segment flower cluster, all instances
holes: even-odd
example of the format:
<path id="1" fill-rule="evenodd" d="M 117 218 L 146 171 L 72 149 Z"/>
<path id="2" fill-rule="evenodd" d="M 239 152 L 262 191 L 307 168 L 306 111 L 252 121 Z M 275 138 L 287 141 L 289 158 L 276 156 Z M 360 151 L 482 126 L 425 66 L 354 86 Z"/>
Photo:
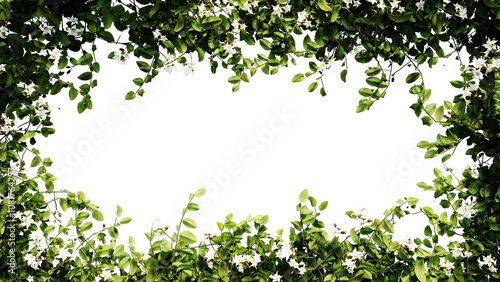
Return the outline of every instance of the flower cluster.
<path id="1" fill-rule="evenodd" d="M 42 263 L 45 258 L 40 254 L 34 255 L 30 253 L 28 253 L 23 257 L 26 262 L 28 265 L 30 267 L 36 270 L 38 270 Z"/>
<path id="2" fill-rule="evenodd" d="M 15 217 L 21 221 L 20 226 L 26 229 L 32 224 L 34 224 L 33 213 L 32 211 L 26 211 L 23 213 L 22 214 L 19 210 L 15 215 Z"/>
<path id="3" fill-rule="evenodd" d="M 45 35 L 54 33 L 55 31 L 54 27 L 50 25 L 45 17 L 42 16 L 35 19 L 39 22 L 39 28 L 41 32 L 42 30 L 42 35 Z"/>
<path id="4" fill-rule="evenodd" d="M 401 245 L 401 247 L 405 250 L 410 252 L 415 250 L 417 247 L 417 246 L 413 239 L 412 239 L 408 236 L 407 236 L 402 240 Z"/>
<path id="5" fill-rule="evenodd" d="M 68 35 L 76 37 L 80 35 L 80 33 L 82 33 L 84 29 L 80 22 L 79 23 L 78 19 L 73 16 L 71 16 L 68 20 L 67 25 L 67 29 Z"/>
<path id="6" fill-rule="evenodd" d="M 464 217 L 469 218 L 470 218 L 474 217 L 477 213 L 478 211 L 472 208 L 477 203 L 477 201 L 476 197 L 472 196 L 470 196 L 460 204 L 460 207 L 457 211 L 458 213 Z"/>
<path id="7" fill-rule="evenodd" d="M 354 55 L 355 54 L 356 54 L 363 51 L 364 50 L 365 50 L 363 46 L 361 45 L 362 41 L 360 38 L 357 38 L 356 40 L 356 44 L 353 48 Z"/>
<path id="8" fill-rule="evenodd" d="M 482 261 L 480 260 L 478 260 L 479 266 L 481 267 L 486 266 L 490 272 L 495 273 L 497 272 L 497 267 L 496 269 L 495 264 L 496 258 L 490 255 L 488 256 L 484 256 Z"/>
<path id="9" fill-rule="evenodd" d="M 394 1 L 390 2 L 391 7 L 391 11 L 400 13 L 404 13 L 405 11 L 405 7 L 401 6 L 401 1 L 397 0 L 392 0 Z"/>
<path id="10" fill-rule="evenodd" d="M 299 25 L 303 25 L 307 28 L 311 27 L 312 25 L 311 18 L 312 20 L 312 15 L 309 13 L 305 11 L 302 11 L 297 14 L 298 18 L 297 19 L 297 24 Z"/>
<path id="11" fill-rule="evenodd" d="M 359 251 L 355 249 L 353 251 L 346 254 L 346 259 L 344 260 L 342 265 L 347 267 L 347 271 L 352 274 L 354 273 L 354 269 L 356 268 L 356 260 L 363 261 L 366 254 L 364 251 Z"/>
<path id="12" fill-rule="evenodd" d="M 230 55 L 232 55 L 238 53 L 237 49 L 236 48 L 236 40 L 235 42 L 231 42 L 228 40 L 226 40 L 222 47 L 224 51 Z"/>
<path id="13" fill-rule="evenodd" d="M 2 115 L 2 120 L 3 120 L 0 124 L 0 132 L 2 132 L 4 134 L 8 134 L 13 131 L 14 131 L 14 122 L 9 117 Z"/>
<path id="14" fill-rule="evenodd" d="M 471 164 L 466 166 L 465 169 L 465 170 L 469 170 L 472 176 L 475 178 L 479 177 L 479 166 L 477 162 L 472 162 Z"/>
<path id="15" fill-rule="evenodd" d="M 454 4 L 456 15 L 462 19 L 465 19 L 467 16 L 467 9 L 459 4 L 457 3 Z"/>
<path id="16" fill-rule="evenodd" d="M 258 7 L 258 0 L 246 0 L 248 1 L 244 1 L 242 6 L 242 10 L 247 12 L 251 14 L 255 13 L 254 12 L 256 7 Z"/>
<path id="17" fill-rule="evenodd" d="M 35 110 L 36 116 L 43 120 L 44 119 L 45 119 L 50 112 L 50 109 L 48 104 L 44 99 L 40 97 L 35 103 Z"/>
<path id="18" fill-rule="evenodd" d="M 447 261 L 440 267 L 442 267 L 445 272 L 445 273 L 447 276 L 451 276 L 452 274 L 451 272 L 455 267 L 453 263 L 449 261 Z"/>
<path id="19" fill-rule="evenodd" d="M 278 2 L 277 5 L 273 6 L 272 10 L 273 10 L 272 14 L 277 16 L 280 17 L 285 13 L 287 13 L 291 11 L 291 5 L 288 3 L 287 2 L 284 6 L 282 2 Z"/>
<path id="20" fill-rule="evenodd" d="M 228 17 L 232 12 L 235 7 L 228 1 L 230 0 L 222 0 L 222 5 L 219 0 L 218 0 L 214 2 L 219 8 L 218 12 L 219 12 Z"/>
<path id="21" fill-rule="evenodd" d="M 454 247 L 451 251 L 452 254 L 454 258 L 468 257 L 466 258 L 468 258 L 472 256 L 472 253 L 458 246 L 454 246 Z"/>
<path id="22" fill-rule="evenodd" d="M 43 231 L 39 230 L 35 231 L 33 231 L 29 236 L 29 245 L 28 249 L 31 250 L 35 248 L 36 248 L 37 252 L 42 252 L 49 248 L 48 247 L 47 241 L 44 235 Z"/>
<path id="23" fill-rule="evenodd" d="M 18 176 L 19 173 L 24 171 L 24 167 L 21 166 L 20 162 L 15 161 L 11 160 L 10 163 L 10 169 L 8 173 L 13 176 Z"/>
<path id="24" fill-rule="evenodd" d="M 244 265 L 248 268 L 252 267 L 256 268 L 261 261 L 261 256 L 257 252 L 253 250 L 251 254 L 247 254 L 239 255 L 234 256 L 233 259 L 232 263 L 236 266 L 238 271 L 243 273 L 244 271 Z"/>
<path id="25" fill-rule="evenodd" d="M 368 217 L 367 213 L 363 210 L 360 210 L 362 211 L 358 214 L 356 214 L 356 226 L 360 228 L 370 224 L 373 220 L 373 219 Z"/>
<path id="26" fill-rule="evenodd" d="M 29 84 L 27 84 L 23 82 L 19 82 L 16 86 L 22 89 L 21 92 L 26 96 L 30 95 L 34 92 L 36 91 L 36 87 L 37 87 L 33 82 Z"/>
<path id="27" fill-rule="evenodd" d="M 154 32 L 153 30 L 153 34 L 155 38 L 155 39 L 161 42 L 163 42 L 167 41 L 167 39 L 165 35 L 163 34 L 162 30 L 160 30 L 157 28 Z"/>
<path id="28" fill-rule="evenodd" d="M 343 0 L 344 4 L 345 4 L 347 9 L 349 9 L 351 4 L 354 8 L 356 8 L 360 6 L 361 5 L 361 1 L 359 0 Z"/>
<path id="29" fill-rule="evenodd" d="M 293 268 L 299 275 L 303 275 L 306 271 L 304 262 L 297 262 L 296 258 L 294 257 L 296 252 L 297 252 L 297 249 L 292 247 L 288 242 L 283 242 L 281 245 L 280 249 L 276 252 L 276 256 L 280 259 L 285 259 L 285 261 L 288 261 L 289 266 Z"/>
<path id="30" fill-rule="evenodd" d="M 263 240 L 261 241 L 263 241 L 267 244 L 268 244 L 272 241 L 271 240 L 276 243 L 278 242 L 279 238 L 279 234 L 275 233 L 268 233 L 266 237 L 261 239 Z"/>
<path id="31" fill-rule="evenodd" d="M 129 60 L 130 56 L 131 55 L 122 48 L 120 48 L 119 51 L 115 51 L 114 56 L 113 58 L 117 60 L 120 63 L 125 63 L 128 58 Z"/>
<path id="32" fill-rule="evenodd" d="M 161 223 L 159 219 L 156 219 L 152 224 L 152 232 L 156 239 L 158 239 L 162 236 L 165 235 L 169 227 L 168 225 L 164 226 Z"/>
<path id="33" fill-rule="evenodd" d="M 241 30 L 245 30 L 247 26 L 246 25 L 241 19 L 237 19 L 239 20 L 235 20 L 232 24 L 232 26 L 235 32 L 239 32 Z"/>
<path id="34" fill-rule="evenodd" d="M 343 224 L 336 222 L 334 222 L 333 225 L 334 226 L 333 233 L 335 235 L 342 234 L 342 235 L 346 234 L 346 230 L 344 228 Z"/>
<path id="35" fill-rule="evenodd" d="M 202 242 L 205 244 L 210 244 L 213 239 L 217 237 L 218 237 L 218 235 L 217 233 L 212 231 L 213 230 L 205 230 L 202 234 Z"/>
<path id="36" fill-rule="evenodd" d="M 198 11 L 197 15 L 200 17 L 202 17 L 209 16 L 211 11 L 213 7 L 209 4 L 207 5 L 204 3 L 202 3 L 198 5 Z"/>

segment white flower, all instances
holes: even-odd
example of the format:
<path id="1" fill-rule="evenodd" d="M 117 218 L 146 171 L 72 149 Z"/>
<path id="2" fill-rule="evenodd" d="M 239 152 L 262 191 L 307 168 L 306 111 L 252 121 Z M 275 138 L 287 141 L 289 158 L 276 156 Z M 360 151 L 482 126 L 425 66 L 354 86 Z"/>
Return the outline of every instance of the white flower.
<path id="1" fill-rule="evenodd" d="M 284 12 L 290 12 L 291 10 L 291 5 L 287 3 L 283 8 Z"/>
<path id="2" fill-rule="evenodd" d="M 455 246 L 451 251 L 452 254 L 454 258 L 458 258 L 462 256 L 463 255 L 463 251 L 461 247 Z"/>
<path id="3" fill-rule="evenodd" d="M 464 7 L 463 7 L 459 4 L 456 3 L 454 4 L 457 16 L 463 19 L 467 16 L 467 9 Z"/>
<path id="4" fill-rule="evenodd" d="M 486 63 L 484 59 L 482 58 L 474 58 L 472 62 L 472 64 L 476 69 L 480 69 L 486 66 Z"/>
<path id="5" fill-rule="evenodd" d="M 497 272 L 497 268 L 493 265 L 490 265 L 488 269 L 490 272 L 495 273 Z"/>
<path id="6" fill-rule="evenodd" d="M 296 260 L 292 258 L 292 259 L 289 260 L 289 263 L 290 267 L 297 268 L 299 267 L 299 265 L 296 261 Z"/>
<path id="7" fill-rule="evenodd" d="M 447 276 L 450 276 L 451 274 L 451 270 L 454 269 L 454 264 L 448 261 L 446 262 L 441 266 L 445 269 L 445 271 Z"/>
<path id="8" fill-rule="evenodd" d="M 169 73 L 169 74 L 173 72 L 172 71 L 176 70 L 175 64 L 173 63 L 166 63 L 168 64 L 164 64 L 163 69 L 165 71 Z"/>
<path id="9" fill-rule="evenodd" d="M 403 240 L 401 244 L 402 247 L 408 249 L 410 251 L 414 251 L 417 246 L 415 243 L 413 239 L 412 239 L 408 236 L 406 236 Z"/>
<path id="10" fill-rule="evenodd" d="M 65 248 L 61 248 L 60 250 L 59 248 L 59 254 L 55 257 L 62 259 L 60 260 L 64 261 L 69 258 L 71 258 L 71 252 L 69 252 L 69 250 Z"/>
<path id="11" fill-rule="evenodd" d="M 476 215 L 477 214 L 477 210 L 475 210 L 471 207 L 477 203 L 476 197 L 472 196 L 469 196 L 466 200 L 461 203 L 460 207 L 457 211 L 458 213 L 464 217 L 469 218 L 470 218 Z"/>
<path id="12" fill-rule="evenodd" d="M 71 36 L 77 37 L 83 30 L 83 28 L 79 28 L 75 25 L 73 25 L 69 27 L 68 31 L 68 35 Z"/>
<path id="13" fill-rule="evenodd" d="M 282 276 L 278 274 L 278 273 L 277 271 L 274 275 L 270 275 L 269 278 L 273 279 L 272 282 L 280 282 L 282 277 Z"/>
<path id="14" fill-rule="evenodd" d="M 415 3 L 415 4 L 417 8 L 417 12 L 424 9 L 424 7 L 425 1 L 423 0 L 418 1 L 420 2 Z"/>
<path id="15" fill-rule="evenodd" d="M 468 258 L 472 256 L 473 254 L 470 252 L 466 250 L 464 250 L 463 253 L 464 256 Z"/>
<path id="16" fill-rule="evenodd" d="M 482 259 L 484 260 L 478 260 L 479 266 L 481 267 L 485 265 L 489 267 L 492 266 L 494 266 L 495 262 L 496 259 L 490 255 L 488 256 L 484 256 Z"/>
<path id="17" fill-rule="evenodd" d="M 50 34 L 52 34 L 54 31 L 54 27 L 50 25 L 46 24 L 42 24 L 41 26 L 40 24 L 40 30 L 41 30 L 43 35 Z"/>
<path id="18" fill-rule="evenodd" d="M 494 49 L 496 49 L 496 46 L 497 40 L 493 39 L 492 41 L 492 39 L 488 39 L 486 43 L 482 45 L 484 46 L 483 47 L 487 49 L 488 52 Z"/>
<path id="19" fill-rule="evenodd" d="M 363 260 L 363 258 L 366 254 L 365 252 L 356 250 L 355 248 L 353 251 L 347 254 L 347 256 L 353 259 L 362 260 Z"/>
<path id="20" fill-rule="evenodd" d="M 121 63 L 125 63 L 128 58 L 129 60 L 130 54 L 128 52 L 122 51 L 116 51 L 114 57 L 117 61 Z"/>
<path id="21" fill-rule="evenodd" d="M 277 254 L 278 258 L 287 260 L 291 257 L 290 256 L 294 254 L 292 250 L 290 245 L 287 243 L 283 243 L 283 244 L 280 249 L 276 252 L 276 256 Z"/>
<path id="22" fill-rule="evenodd" d="M 74 25 L 78 23 L 78 19 L 73 16 L 70 16 L 72 17 L 68 18 L 69 23 L 70 23 Z"/>
<path id="23" fill-rule="evenodd" d="M 102 273 L 101 275 L 104 280 L 111 279 L 112 277 L 111 272 L 112 271 L 108 269 L 104 269 L 103 268 Z"/>
<path id="24" fill-rule="evenodd" d="M 18 173 L 23 170 L 22 169 L 20 166 L 20 163 L 12 160 L 10 162 L 10 167 L 9 174 L 13 176 L 18 176 Z"/>
<path id="25" fill-rule="evenodd" d="M 5 39 L 6 39 L 8 34 L 9 34 L 9 30 L 4 26 L 0 26 L 0 38 Z"/>
<path id="26" fill-rule="evenodd" d="M 34 280 L 34 276 L 33 278 L 30 274 L 27 278 L 27 282 L 33 282 Z"/>
<path id="27" fill-rule="evenodd" d="M 0 72 L 5 72 L 6 71 L 5 66 L 7 65 L 3 64 L 0 64 Z"/>
<path id="28" fill-rule="evenodd" d="M 273 7 L 273 11 L 272 14 L 279 16 L 283 13 L 283 9 L 282 8 L 279 4 Z"/>
<path id="29" fill-rule="evenodd" d="M 209 251 L 205 253 L 205 259 L 208 260 L 213 260 L 215 256 L 215 251 L 213 249 L 209 249 Z"/>
<path id="30" fill-rule="evenodd" d="M 346 259 L 343 263 L 342 265 L 347 267 L 348 272 L 352 274 L 354 271 L 354 270 L 356 267 L 355 261 L 351 259 Z"/>
<path id="31" fill-rule="evenodd" d="M 184 66 L 184 72 L 186 76 L 189 75 L 193 75 L 195 70 L 194 67 L 195 64 L 193 63 L 185 63 Z"/>
<path id="32" fill-rule="evenodd" d="M 60 261 L 58 259 L 54 259 L 52 263 L 54 269 L 57 265 L 59 265 Z"/>

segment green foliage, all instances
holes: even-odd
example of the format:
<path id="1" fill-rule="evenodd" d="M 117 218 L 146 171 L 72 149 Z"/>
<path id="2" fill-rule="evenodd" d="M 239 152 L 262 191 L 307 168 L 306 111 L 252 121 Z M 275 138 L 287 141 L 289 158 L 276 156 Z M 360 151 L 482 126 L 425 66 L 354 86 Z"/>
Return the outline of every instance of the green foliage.
<path id="1" fill-rule="evenodd" d="M 498 265 L 500 180 L 500 94 L 499 49 L 494 38 L 498 36 L 500 3 L 491 0 L 450 2 L 446 1 L 313 1 L 225 1 L 135 0 L 47 1 L 20 0 L 0 2 L 0 109 L 0 156 L 1 168 L 0 191 L 4 196 L 0 216 L 0 255 L 4 268 L 0 275 L 0 281 L 93 281 L 101 279 L 111 281 L 397 281 L 491 281 L 500 279 L 496 269 Z M 425 125 L 442 126 L 444 130 L 432 141 L 421 141 L 416 145 L 426 151 L 425 158 L 432 158 L 445 153 L 441 162 L 449 160 L 457 146 L 465 140 L 473 162 L 458 176 L 445 164 L 446 173 L 435 168 L 433 184 L 419 182 L 416 186 L 433 192 L 445 211 L 437 215 L 432 207 L 418 207 L 416 198 L 408 197 L 386 211 L 382 218 L 370 218 L 362 211 L 345 213 L 357 226 L 348 232 L 335 222 L 333 237 L 318 216 L 328 205 L 327 201 L 320 203 L 305 190 L 299 195 L 298 218 L 292 224 L 288 240 L 281 238 L 282 230 L 272 235 L 266 226 L 269 216 L 261 215 L 234 222 L 231 214 L 218 223 L 219 232 L 204 234 L 202 241 L 185 228 L 194 229 L 198 224 L 186 215 L 201 208 L 194 202 L 206 192 L 203 188 L 190 195 L 177 227 L 157 226 L 145 234 L 152 245 L 147 254 L 136 250 L 134 238 L 129 237 L 129 248 L 117 244 L 119 226 L 131 222 L 118 205 L 113 226 L 96 224 L 105 217 L 83 192 L 55 191 L 56 177 L 48 172 L 52 164 L 50 158 L 42 159 L 34 144 L 55 133 L 50 115 L 49 97 L 66 91 L 80 113 L 93 108 L 90 94 L 98 84 L 96 78 L 102 66 L 96 60 L 98 39 L 117 48 L 107 56 L 121 64 L 133 56 L 144 76 L 132 80 L 137 89 L 126 92 L 124 99 L 129 100 L 145 94 L 144 85 L 153 81 L 160 70 L 181 67 L 188 73 L 194 72 L 193 58 L 208 59 L 214 74 L 220 66 L 235 73 L 228 78 L 234 92 L 260 70 L 267 75 L 276 75 L 280 67 L 286 67 L 300 59 L 308 60 L 308 68 L 291 79 L 295 83 L 315 77 L 306 90 L 326 95 L 323 76 L 330 69 L 341 65 L 340 79 L 346 83 L 350 55 L 359 63 L 376 65 L 366 70 L 366 85 L 360 85 L 357 112 L 367 111 L 388 93 L 390 86 L 406 65 L 413 70 L 404 78 L 416 100 L 410 107 Z M 438 61 L 464 50 L 469 57 L 461 59 L 461 77 L 449 83 L 464 94 L 453 93 L 442 104 L 428 103 L 432 92 L 426 88 L 422 64 L 436 65 Z M 393 239 L 399 219 L 415 213 L 424 214 L 430 222 L 423 231 L 424 238 Z M 244 54 L 238 44 L 257 45 L 263 50 L 253 58 Z M 445 246 L 439 245 L 443 236 L 459 238 Z M 35 175 L 26 175 L 23 168 L 28 165 L 38 170 Z M 127 32 L 127 41 L 116 41 L 120 32 Z M 67 81 L 68 74 L 76 72 L 75 81 Z M 445 54 L 444 45 L 451 46 L 453 53 Z M 22 235 L 11 233 L 13 223 Z M 63 225 L 62 212 L 70 218 Z M 302 44 L 295 43 L 303 33 Z M 18 126 L 21 120 L 29 126 Z"/>

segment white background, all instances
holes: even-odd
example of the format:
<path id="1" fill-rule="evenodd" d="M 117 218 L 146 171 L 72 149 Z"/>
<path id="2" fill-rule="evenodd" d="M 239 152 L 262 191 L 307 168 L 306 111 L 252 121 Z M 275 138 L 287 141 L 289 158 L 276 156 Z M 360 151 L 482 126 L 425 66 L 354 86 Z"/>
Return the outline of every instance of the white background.
<path id="1" fill-rule="evenodd" d="M 330 204 L 320 217 L 331 233 L 333 220 L 350 224 L 345 212 L 365 208 L 370 216 L 381 218 L 384 210 L 394 205 L 397 199 L 412 195 L 436 208 L 438 202 L 433 203 L 432 191 L 423 193 L 415 184 L 419 181 L 431 182 L 433 178 L 432 167 L 442 168 L 440 158 L 423 161 L 425 151 L 415 147 L 419 140 L 433 141 L 439 126 L 425 127 L 409 107 L 416 99 L 404 82 L 407 72 L 398 74 L 385 99 L 378 102 L 367 112 L 356 114 L 355 109 L 361 97 L 356 90 L 366 86 L 364 70 L 375 64 L 359 65 L 351 57 L 346 85 L 340 81 L 339 74 L 342 68 L 337 61 L 324 79 L 328 96 L 322 97 L 319 92 L 306 93 L 313 76 L 300 83 L 290 82 L 294 74 L 307 71 L 306 61 L 302 58 L 302 67 L 282 69 L 274 76 L 266 76 L 260 72 L 248 83 L 242 83 L 240 92 L 232 93 L 227 78 L 232 74 L 221 69 L 217 75 L 210 74 L 208 62 L 197 63 L 194 76 L 184 76 L 182 69 L 171 75 L 164 73 L 147 89 L 146 94 L 131 101 L 124 101 L 125 92 L 136 89 L 131 80 L 142 75 L 131 60 L 124 65 L 106 58 L 111 49 L 102 49 L 100 54 L 101 72 L 98 77 L 99 86 L 91 92 L 94 108 L 79 115 L 76 110 L 77 101 L 69 101 L 65 92 L 47 99 L 54 109 L 51 114 L 57 133 L 46 140 L 40 139 L 36 146 L 45 157 L 50 156 L 54 162 L 53 173 L 57 176 L 56 189 L 80 190 L 100 208 L 108 226 L 113 224 L 116 205 L 121 205 L 125 215 L 133 218 L 130 224 L 119 228 L 121 242 L 126 242 L 129 235 L 134 237 L 141 250 L 146 251 L 146 237 L 142 234 L 150 230 L 151 223 L 158 218 L 173 231 L 191 192 L 203 187 L 209 188 L 206 196 L 198 201 L 203 209 L 187 216 L 196 220 L 200 231 L 206 227 L 215 229 L 217 220 L 223 222 L 225 215 L 232 212 L 237 223 L 248 215 L 269 214 L 269 230 L 290 229 L 290 220 L 298 220 L 296 209 L 300 192 L 305 189 L 320 202 L 327 200 Z M 433 89 L 432 101 L 451 100 L 460 91 L 449 86 L 449 81 L 459 78 L 458 64 L 448 61 L 445 69 L 441 61 L 433 70 L 425 70 L 426 87 Z M 396 227 L 397 233 L 402 235 L 422 236 L 422 227 L 427 222 L 423 216 L 415 216 Z M 238 164 L 237 174 L 229 177 L 229 185 L 215 190 L 211 174 L 222 175 L 229 163 Z M 455 163 L 449 163 L 459 175 L 468 161 L 459 151 Z M 279 123 L 276 111 L 293 115 L 288 124 Z M 252 137 L 259 141 L 259 150 L 249 144 Z M 279 131 L 274 130 L 270 123 L 279 125 Z M 256 153 L 252 159 L 250 151 Z"/>

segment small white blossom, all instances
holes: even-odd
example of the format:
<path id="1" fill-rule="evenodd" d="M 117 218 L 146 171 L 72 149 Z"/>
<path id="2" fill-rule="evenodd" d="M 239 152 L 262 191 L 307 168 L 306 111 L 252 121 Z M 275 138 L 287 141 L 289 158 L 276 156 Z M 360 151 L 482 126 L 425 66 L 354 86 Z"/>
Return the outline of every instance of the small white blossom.
<path id="1" fill-rule="evenodd" d="M 423 0 L 418 1 L 420 2 L 415 3 L 415 4 L 417 8 L 417 12 L 424 9 L 424 7 L 425 1 Z"/>
<path id="2" fill-rule="evenodd" d="M 6 39 L 10 31 L 4 26 L 0 26 L 0 38 L 5 39 Z"/>
<path id="3" fill-rule="evenodd" d="M 470 196 L 460 204 L 460 208 L 457 211 L 458 213 L 464 217 L 469 218 L 474 217 L 477 213 L 478 211 L 473 209 L 472 206 L 474 206 L 477 202 L 476 197 L 472 196 Z"/>
<path id="4" fill-rule="evenodd" d="M 281 280 L 282 276 L 277 273 L 279 272 L 277 272 L 274 274 L 269 276 L 270 279 L 271 277 L 272 281 L 273 282 L 281 282 Z"/>

